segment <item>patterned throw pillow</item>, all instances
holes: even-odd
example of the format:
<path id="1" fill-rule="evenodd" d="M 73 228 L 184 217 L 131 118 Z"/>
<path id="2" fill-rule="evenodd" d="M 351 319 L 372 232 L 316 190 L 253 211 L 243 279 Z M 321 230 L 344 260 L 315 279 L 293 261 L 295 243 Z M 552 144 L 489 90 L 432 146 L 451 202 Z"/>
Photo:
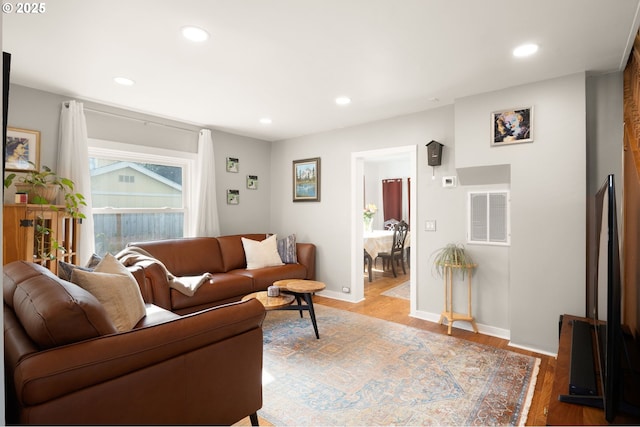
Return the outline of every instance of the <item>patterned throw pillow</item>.
<path id="1" fill-rule="evenodd" d="M 71 276 L 74 269 L 79 269 L 83 271 L 93 271 L 102 259 L 103 258 L 94 253 L 90 259 L 84 267 L 79 266 L 69 263 L 62 261 L 58 261 L 58 277 L 62 279 L 62 280 L 71 281 Z"/>
<path id="2" fill-rule="evenodd" d="M 296 238 L 295 233 L 285 238 L 281 239 L 277 241 L 278 252 L 282 260 L 286 264 L 293 264 L 297 263 L 296 242 Z"/>

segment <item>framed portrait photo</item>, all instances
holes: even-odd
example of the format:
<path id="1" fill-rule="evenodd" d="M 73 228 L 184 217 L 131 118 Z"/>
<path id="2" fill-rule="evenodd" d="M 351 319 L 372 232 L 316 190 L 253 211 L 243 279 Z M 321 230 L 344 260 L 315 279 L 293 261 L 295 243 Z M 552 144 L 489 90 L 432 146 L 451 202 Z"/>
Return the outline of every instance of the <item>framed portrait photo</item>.
<path id="1" fill-rule="evenodd" d="M 320 201 L 320 157 L 293 161 L 293 202 L 316 202 Z"/>
<path id="2" fill-rule="evenodd" d="M 39 131 L 7 127 L 7 137 L 5 143 L 5 170 L 12 171 L 16 171 L 39 170 L 40 135 Z"/>
<path id="3" fill-rule="evenodd" d="M 491 146 L 497 146 L 533 142 L 533 107 L 520 108 L 498 111 L 491 113 Z"/>

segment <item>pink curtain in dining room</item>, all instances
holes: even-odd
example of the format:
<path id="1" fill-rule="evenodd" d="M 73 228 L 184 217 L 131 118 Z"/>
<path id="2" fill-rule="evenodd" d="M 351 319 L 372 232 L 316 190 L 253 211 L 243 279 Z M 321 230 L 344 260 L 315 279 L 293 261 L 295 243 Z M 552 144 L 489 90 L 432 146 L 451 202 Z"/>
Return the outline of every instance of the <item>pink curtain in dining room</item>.
<path id="1" fill-rule="evenodd" d="M 386 179 L 382 181 L 383 197 L 383 213 L 384 221 L 391 219 L 402 220 L 402 178 L 396 179 Z"/>

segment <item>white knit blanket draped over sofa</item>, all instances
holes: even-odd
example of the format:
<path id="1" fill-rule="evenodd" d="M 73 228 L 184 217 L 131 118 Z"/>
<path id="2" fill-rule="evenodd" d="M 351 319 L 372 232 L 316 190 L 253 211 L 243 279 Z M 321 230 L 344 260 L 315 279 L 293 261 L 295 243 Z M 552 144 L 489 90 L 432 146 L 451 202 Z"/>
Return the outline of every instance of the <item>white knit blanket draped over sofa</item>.
<path id="1" fill-rule="evenodd" d="M 135 246 L 131 246 L 122 250 L 115 256 L 123 265 L 128 266 L 134 265 L 136 262 L 148 260 L 156 262 L 165 270 L 170 287 L 188 296 L 193 296 L 200 286 L 213 277 L 210 273 L 205 273 L 201 275 L 193 276 L 182 276 L 178 277 L 174 275 L 167 269 L 165 265 L 143 249 Z"/>

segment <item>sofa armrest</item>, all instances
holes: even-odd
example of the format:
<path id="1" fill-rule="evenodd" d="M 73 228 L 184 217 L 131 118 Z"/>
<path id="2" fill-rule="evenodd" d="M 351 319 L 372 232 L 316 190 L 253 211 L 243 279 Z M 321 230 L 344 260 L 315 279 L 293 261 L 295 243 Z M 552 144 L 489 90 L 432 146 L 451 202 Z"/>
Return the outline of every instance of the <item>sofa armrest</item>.
<path id="1" fill-rule="evenodd" d="M 226 342 L 237 336 L 258 332 L 260 345 L 262 341 L 261 325 L 265 316 L 264 306 L 256 300 L 249 300 L 208 309 L 157 325 L 101 337 L 33 354 L 20 361 L 16 367 L 14 378 L 18 400 L 25 406 L 32 406 L 104 383 L 117 380 L 144 369 L 153 371 L 153 367 L 175 358 L 218 343 L 222 352 Z M 255 363 L 262 364 L 262 351 L 255 353 Z M 194 369 L 206 369 L 201 366 L 190 366 Z"/>
<path id="2" fill-rule="evenodd" d="M 147 303 L 153 304 L 168 310 L 172 310 L 171 303 L 169 283 L 165 269 L 159 263 L 152 260 L 142 260 L 131 266 L 127 267 L 133 274 L 140 288 L 143 299 Z"/>
<path id="3" fill-rule="evenodd" d="M 298 262 L 306 267 L 307 273 L 305 279 L 310 280 L 315 280 L 316 270 L 316 245 L 309 243 L 296 243 L 296 253 Z"/>

